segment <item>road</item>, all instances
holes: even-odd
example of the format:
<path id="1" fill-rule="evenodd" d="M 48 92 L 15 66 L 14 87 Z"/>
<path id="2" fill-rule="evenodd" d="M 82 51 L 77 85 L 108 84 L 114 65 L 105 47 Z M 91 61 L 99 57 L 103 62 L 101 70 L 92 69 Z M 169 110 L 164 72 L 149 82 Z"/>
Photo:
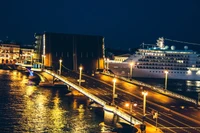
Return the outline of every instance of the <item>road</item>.
<path id="1" fill-rule="evenodd" d="M 141 87 L 135 85 L 121 80 L 117 80 L 116 85 L 116 94 L 118 94 L 118 98 L 115 99 L 115 103 L 118 107 L 122 108 L 132 115 L 140 120 L 143 118 L 143 97 L 142 93 L 143 89 L 148 90 L 147 100 L 147 104 L 145 121 L 155 126 L 156 122 L 152 115 L 152 111 L 157 111 L 159 115 L 157 121 L 158 122 L 157 126 L 163 131 L 169 133 L 200 133 L 200 111 L 192 104 L 179 99 L 175 99 L 153 91 L 147 88 L 141 89 Z M 90 76 L 82 76 L 85 81 L 81 85 L 86 88 L 91 93 L 106 101 L 111 102 L 112 100 L 112 96 L 113 84 L 112 79 L 114 78 L 104 75 L 99 74 L 92 77 Z M 63 75 L 70 81 L 78 84 L 77 80 L 80 76 L 76 73 L 69 71 Z M 125 106 L 126 103 L 130 103 L 130 101 L 134 101 L 138 105 L 133 110 L 133 112 L 130 112 L 130 108 Z"/>

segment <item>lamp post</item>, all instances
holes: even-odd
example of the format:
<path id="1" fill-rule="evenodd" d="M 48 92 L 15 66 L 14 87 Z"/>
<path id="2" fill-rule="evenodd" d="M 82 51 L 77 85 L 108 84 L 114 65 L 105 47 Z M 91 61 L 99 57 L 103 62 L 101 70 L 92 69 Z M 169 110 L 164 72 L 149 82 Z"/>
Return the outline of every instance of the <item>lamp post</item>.
<path id="1" fill-rule="evenodd" d="M 136 107 L 137 105 L 137 103 L 134 103 L 131 99 L 130 104 L 130 108 L 129 108 L 131 113 L 132 111 L 133 113 L 133 106 Z"/>
<path id="2" fill-rule="evenodd" d="M 165 71 L 165 90 L 167 90 L 167 81 L 168 75 L 168 71 Z"/>
<path id="3" fill-rule="evenodd" d="M 106 68 L 108 72 L 109 66 L 109 58 L 107 58 L 107 67 Z"/>
<path id="4" fill-rule="evenodd" d="M 81 65 L 79 68 L 80 71 L 79 76 L 79 86 L 81 86 L 81 81 L 82 69 L 83 69 Z"/>
<path id="5" fill-rule="evenodd" d="M 59 62 L 59 75 L 61 75 L 62 63 L 62 59 L 60 59 Z"/>
<path id="6" fill-rule="evenodd" d="M 146 97 L 148 93 L 147 91 L 143 91 L 142 93 L 143 97 L 143 115 L 145 118 L 146 112 Z"/>
<path id="7" fill-rule="evenodd" d="M 132 79 L 132 70 L 133 62 L 131 62 L 130 65 L 130 79 Z"/>
<path id="8" fill-rule="evenodd" d="M 115 90 L 116 78 L 114 78 L 113 81 L 113 90 L 112 101 L 112 105 L 115 105 L 115 100 L 114 102 L 115 96 Z"/>

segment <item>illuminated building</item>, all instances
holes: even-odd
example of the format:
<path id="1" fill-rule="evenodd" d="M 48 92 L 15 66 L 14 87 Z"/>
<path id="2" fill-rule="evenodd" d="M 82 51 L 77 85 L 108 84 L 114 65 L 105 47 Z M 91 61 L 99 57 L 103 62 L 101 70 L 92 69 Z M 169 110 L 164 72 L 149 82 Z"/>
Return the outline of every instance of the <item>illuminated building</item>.
<path id="1" fill-rule="evenodd" d="M 20 45 L 14 44 L 0 44 L 0 64 L 15 64 L 19 58 L 20 54 L 19 55 L 20 51 Z"/>
<path id="2" fill-rule="evenodd" d="M 20 50 L 20 57 L 18 61 L 18 63 L 29 64 L 31 64 L 32 61 L 33 63 L 35 58 L 33 57 L 35 57 L 34 50 L 33 48 L 23 47 L 21 47 Z"/>

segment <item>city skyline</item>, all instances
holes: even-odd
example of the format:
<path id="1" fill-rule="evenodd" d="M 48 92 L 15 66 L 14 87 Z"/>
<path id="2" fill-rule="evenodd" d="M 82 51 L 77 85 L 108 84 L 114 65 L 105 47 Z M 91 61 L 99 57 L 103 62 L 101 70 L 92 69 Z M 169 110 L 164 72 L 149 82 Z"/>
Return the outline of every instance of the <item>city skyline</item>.
<path id="1" fill-rule="evenodd" d="M 44 31 L 51 32 L 73 34 L 96 35 L 100 35 L 105 37 L 105 46 L 107 47 L 120 48 L 125 49 L 137 47 L 142 43 L 156 43 L 157 38 L 160 37 L 189 42 L 200 43 L 200 38 L 198 37 L 200 17 L 198 6 L 200 2 L 196 0 L 188 1 L 184 0 L 180 2 L 176 1 L 133 1 L 129 0 L 123 2 L 119 0 L 111 1 L 79 1 L 67 1 L 61 0 L 56 2 L 52 1 L 13 1 L 10 0 L 1 2 L 0 15 L 3 19 L 0 24 L 1 33 L 0 34 L 0 40 L 5 40 L 7 36 L 10 40 L 14 40 L 26 44 L 34 43 L 34 33 L 44 33 Z"/>

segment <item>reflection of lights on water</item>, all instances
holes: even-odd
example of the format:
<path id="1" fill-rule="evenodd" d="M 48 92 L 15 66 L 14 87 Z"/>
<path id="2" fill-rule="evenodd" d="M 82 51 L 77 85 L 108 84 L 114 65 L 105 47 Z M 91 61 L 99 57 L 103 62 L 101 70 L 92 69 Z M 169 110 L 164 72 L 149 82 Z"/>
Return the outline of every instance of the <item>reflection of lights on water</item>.
<path id="1" fill-rule="evenodd" d="M 78 112 L 79 110 L 79 118 L 82 119 L 83 119 L 84 114 L 85 110 L 83 105 L 81 105 L 83 104 L 79 105 Z"/>
<path id="2" fill-rule="evenodd" d="M 200 81 L 195 81 L 195 86 L 200 87 Z"/>
<path id="3" fill-rule="evenodd" d="M 61 109 L 59 105 L 60 101 L 60 98 L 58 97 L 58 93 L 57 91 L 56 96 L 53 101 L 54 102 L 54 106 L 51 112 L 51 119 L 54 124 L 55 127 L 54 128 L 55 131 L 59 129 L 61 129 L 65 126 L 63 122 L 64 120 L 63 119 L 64 117 L 63 116 L 65 112 L 65 111 L 62 110 L 62 107 Z"/>
<path id="4" fill-rule="evenodd" d="M 98 125 L 101 127 L 101 131 L 104 132 L 110 132 L 112 129 L 112 127 L 107 125 L 103 122 L 102 122 Z"/>
<path id="5" fill-rule="evenodd" d="M 187 80 L 186 82 L 187 86 L 193 86 L 200 87 L 200 81 L 191 81 Z"/>
<path id="6" fill-rule="evenodd" d="M 45 100 L 46 97 L 42 95 L 38 95 L 36 99 L 36 105 L 37 103 L 38 107 L 43 108 L 45 103 L 46 99 Z"/>
<path id="7" fill-rule="evenodd" d="M 73 109 L 77 109 L 77 99 L 74 99 L 73 104 Z"/>
<path id="8" fill-rule="evenodd" d="M 33 94 L 33 93 L 36 89 L 36 87 L 34 86 L 27 86 L 26 91 L 26 95 L 29 96 Z"/>

